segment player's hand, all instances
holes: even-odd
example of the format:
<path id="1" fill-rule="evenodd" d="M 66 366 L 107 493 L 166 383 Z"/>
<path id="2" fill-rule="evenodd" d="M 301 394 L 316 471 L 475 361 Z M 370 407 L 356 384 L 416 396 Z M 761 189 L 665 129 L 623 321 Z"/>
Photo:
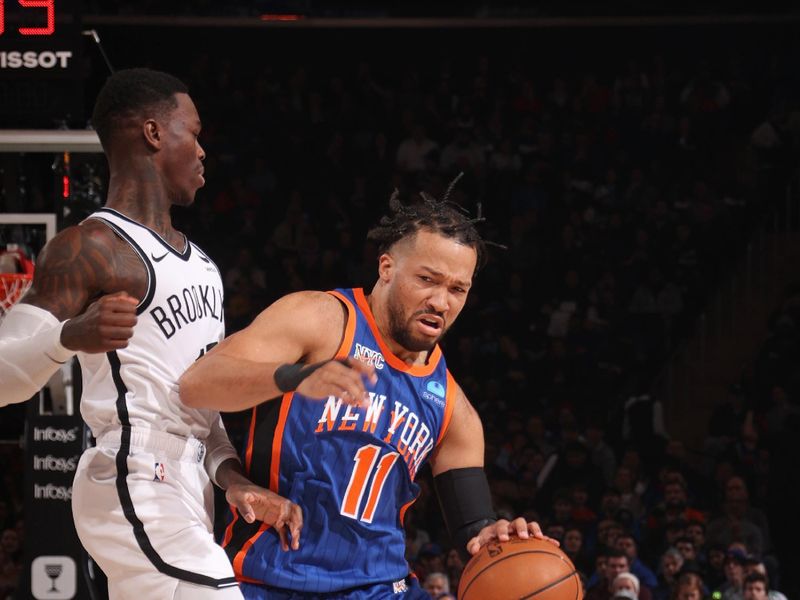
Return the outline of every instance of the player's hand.
<path id="1" fill-rule="evenodd" d="M 125 348 L 133 334 L 133 329 L 137 322 L 136 308 L 139 301 L 125 292 L 119 292 L 114 294 L 106 295 L 94 302 L 81 314 L 69 320 L 65 323 L 61 333 L 61 344 L 70 350 L 90 353 L 100 353 Z"/>
<path id="2" fill-rule="evenodd" d="M 504 542 L 509 540 L 513 535 L 523 539 L 535 538 L 545 540 L 557 546 L 561 546 L 558 540 L 545 536 L 542 532 L 540 525 L 536 522 L 526 522 L 524 518 L 520 517 L 510 521 L 505 519 L 501 519 L 494 523 L 483 528 L 477 535 L 467 542 L 466 548 L 471 555 L 475 555 L 484 546 L 493 541 L 497 541 Z"/>
<path id="3" fill-rule="evenodd" d="M 369 398 L 364 381 L 368 381 L 374 385 L 377 381 L 374 367 L 350 357 L 342 361 L 332 360 L 327 362 L 318 368 L 298 385 L 297 392 L 309 398 L 316 399 L 325 399 L 331 396 L 341 398 L 344 403 L 359 406 L 368 406 Z"/>
<path id="4" fill-rule="evenodd" d="M 226 490 L 226 499 L 239 513 L 246 522 L 251 523 L 258 520 L 272 526 L 277 532 L 280 538 L 283 551 L 289 551 L 289 534 L 291 538 L 291 548 L 296 551 L 299 547 L 301 530 L 303 526 L 303 518 L 301 508 L 289 500 L 267 489 L 251 484 L 233 484 Z"/>

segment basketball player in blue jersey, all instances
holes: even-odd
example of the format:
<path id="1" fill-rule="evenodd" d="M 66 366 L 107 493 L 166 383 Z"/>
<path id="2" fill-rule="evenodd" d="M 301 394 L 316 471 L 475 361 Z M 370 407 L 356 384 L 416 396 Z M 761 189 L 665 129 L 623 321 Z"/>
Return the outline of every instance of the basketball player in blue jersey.
<path id="1" fill-rule="evenodd" d="M 282 533 L 298 534 L 303 520 L 298 506 L 245 478 L 217 411 L 186 408 L 177 397 L 177 380 L 189 364 L 224 337 L 222 285 L 216 265 L 171 224 L 170 207 L 190 205 L 202 184 L 204 152 L 198 141 L 200 118 L 184 84 L 169 74 L 134 68 L 113 74 L 98 95 L 92 120 L 109 161 L 110 177 L 107 204 L 79 225 L 64 230 L 45 246 L 37 264 L 32 289 L 9 313 L 0 327 L 0 379 L 3 383 L 2 403 L 23 401 L 32 396 L 63 363 L 77 353 L 84 377 L 80 412 L 97 439 L 97 446 L 84 452 L 76 472 L 72 501 L 76 528 L 84 546 L 108 576 L 110 599 L 178 599 L 221 600 L 242 598 L 226 554 L 213 538 L 213 481 L 226 490 L 227 500 L 244 513 L 244 522 L 268 522 Z"/>
<path id="2" fill-rule="evenodd" d="M 483 470 L 484 444 L 480 418 L 448 371 L 438 343 L 464 307 L 484 245 L 472 222 L 449 204 L 425 196 L 422 204 L 404 207 L 395 196 L 390 203 L 392 211 L 368 236 L 380 245 L 377 283 L 369 294 L 360 289 L 297 293 L 284 297 L 263 311 L 249 327 L 227 339 L 188 369 L 180 381 L 180 399 L 190 407 L 240 410 L 254 406 L 244 461 L 248 477 L 301 505 L 304 515 L 303 543 L 297 552 L 280 553 L 280 538 L 266 525 L 245 523 L 235 509 L 223 543 L 247 599 L 345 598 L 350 599 L 427 598 L 404 560 L 403 516 L 420 491 L 414 479 L 424 463 L 430 461 L 445 520 L 455 545 L 465 554 L 473 554 L 492 539 L 506 540 L 511 536 L 544 538 L 538 523 L 494 519 L 489 487 Z"/>

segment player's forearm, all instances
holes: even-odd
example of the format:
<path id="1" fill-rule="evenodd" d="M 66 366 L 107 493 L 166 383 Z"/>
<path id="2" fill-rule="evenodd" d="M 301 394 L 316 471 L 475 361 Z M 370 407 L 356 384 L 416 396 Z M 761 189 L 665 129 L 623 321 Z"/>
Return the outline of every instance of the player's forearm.
<path id="1" fill-rule="evenodd" d="M 229 458 L 220 464 L 216 471 L 215 481 L 219 487 L 225 490 L 235 484 L 251 484 L 252 482 L 244 475 L 242 466 L 238 459 Z"/>
<path id="2" fill-rule="evenodd" d="M 237 453 L 230 441 L 221 418 L 218 414 L 216 420 L 212 423 L 208 436 L 205 440 L 206 450 L 205 467 L 210 479 L 222 489 L 226 489 L 230 484 L 229 474 L 232 469 L 236 473 L 242 472 Z"/>
<path id="3" fill-rule="evenodd" d="M 14 403 L 24 402 L 38 392 L 50 378 L 76 352 L 66 349 L 60 342 L 62 324 L 51 314 L 38 308 L 26 305 L 12 309 L 0 325 L 0 407 Z"/>
<path id="4" fill-rule="evenodd" d="M 213 352 L 194 363 L 179 380 L 179 390 L 181 401 L 188 406 L 195 408 L 204 408 L 225 411 L 238 411 L 247 409 L 282 395 L 274 379 L 274 372 L 280 365 L 276 363 L 263 363 L 230 356 L 220 352 Z"/>

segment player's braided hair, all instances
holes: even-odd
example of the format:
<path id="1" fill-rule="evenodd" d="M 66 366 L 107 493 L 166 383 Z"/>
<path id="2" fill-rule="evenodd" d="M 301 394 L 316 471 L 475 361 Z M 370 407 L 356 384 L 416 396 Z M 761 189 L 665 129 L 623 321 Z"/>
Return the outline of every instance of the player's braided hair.
<path id="1" fill-rule="evenodd" d="M 477 256 L 477 269 L 485 263 L 486 244 L 475 225 L 485 220 L 481 217 L 471 218 L 464 208 L 448 199 L 455 185 L 463 174 L 459 174 L 450 184 L 441 200 L 437 200 L 425 191 L 419 193 L 420 198 L 418 202 L 406 205 L 401 202 L 399 191 L 395 190 L 389 200 L 390 213 L 382 217 L 377 225 L 368 232 L 367 239 L 377 243 L 379 252 L 383 253 L 389 250 L 394 244 L 402 239 L 413 236 L 420 230 L 425 230 L 443 235 L 476 250 Z"/>

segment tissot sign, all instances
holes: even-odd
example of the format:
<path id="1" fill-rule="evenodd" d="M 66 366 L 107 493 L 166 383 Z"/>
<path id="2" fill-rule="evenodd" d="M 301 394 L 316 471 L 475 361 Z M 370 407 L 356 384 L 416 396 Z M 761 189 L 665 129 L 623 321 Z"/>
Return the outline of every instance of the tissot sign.
<path id="1" fill-rule="evenodd" d="M 74 3 L 45 0 L 0 0 L 0 128 L 52 128 L 55 121 L 83 122 L 83 70 L 81 64 L 82 41 L 79 15 L 70 9 Z"/>

